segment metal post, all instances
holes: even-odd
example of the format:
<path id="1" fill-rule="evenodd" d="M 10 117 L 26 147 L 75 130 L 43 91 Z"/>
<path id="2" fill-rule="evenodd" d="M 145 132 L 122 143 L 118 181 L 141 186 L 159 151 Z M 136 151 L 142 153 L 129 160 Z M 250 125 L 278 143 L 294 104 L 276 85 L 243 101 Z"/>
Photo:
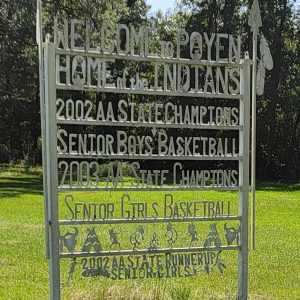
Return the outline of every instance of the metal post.
<path id="1" fill-rule="evenodd" d="M 248 297 L 248 204 L 249 182 L 249 160 L 250 126 L 250 62 L 249 55 L 247 52 L 246 55 L 241 72 L 241 93 L 243 97 L 240 102 L 240 125 L 244 127 L 240 131 L 239 146 L 240 156 L 243 156 L 242 161 L 239 162 L 239 185 L 241 189 L 239 195 L 239 215 L 242 219 L 241 224 L 241 250 L 239 251 L 238 272 L 238 300 L 246 300 Z"/>
<path id="2" fill-rule="evenodd" d="M 253 33 L 253 67 L 252 72 L 253 70 L 252 77 L 252 136 L 251 159 L 251 181 L 252 191 L 251 195 L 252 200 L 251 219 L 251 240 L 252 250 L 256 249 L 255 248 L 255 202 L 256 180 L 256 83 L 257 61 L 257 40 L 259 29 L 262 25 L 261 12 L 260 14 L 259 0 L 254 0 L 250 13 L 248 23 Z"/>
<path id="3" fill-rule="evenodd" d="M 46 154 L 46 146 L 47 142 L 45 130 L 45 104 L 44 75 L 43 46 L 42 23 L 42 5 L 40 0 L 37 0 L 37 10 L 36 35 L 38 47 L 39 61 L 39 79 L 40 101 L 40 110 L 41 126 L 42 148 L 42 155 L 43 177 L 44 204 L 45 235 L 46 257 L 48 260 L 50 256 L 49 249 L 49 242 L 48 219 L 48 210 L 47 187 L 47 177 Z"/>
<path id="4" fill-rule="evenodd" d="M 55 70 L 55 51 L 54 44 L 49 42 L 49 38 L 47 36 L 45 46 L 45 93 L 46 115 L 46 138 L 48 142 L 46 150 L 47 166 L 47 190 L 49 214 L 48 213 L 49 239 L 49 243 L 50 257 L 49 261 L 50 289 L 50 300 L 60 300 L 60 276 L 59 253 L 59 234 L 58 211 L 58 186 L 57 163 L 57 134 L 56 111 L 56 93 Z"/>
<path id="5" fill-rule="evenodd" d="M 251 242 L 252 250 L 256 249 L 255 248 L 255 207 L 256 185 L 256 83 L 257 61 L 257 37 L 258 35 L 256 30 L 253 31 L 253 56 L 252 79 L 252 134 L 251 165 L 251 188 L 252 186 L 251 195 Z"/>

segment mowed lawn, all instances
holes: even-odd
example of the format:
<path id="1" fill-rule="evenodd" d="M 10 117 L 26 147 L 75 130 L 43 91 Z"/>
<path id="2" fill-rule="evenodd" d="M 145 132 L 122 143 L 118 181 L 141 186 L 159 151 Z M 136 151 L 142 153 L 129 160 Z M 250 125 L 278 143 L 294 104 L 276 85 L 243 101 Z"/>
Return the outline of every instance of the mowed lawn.
<path id="1" fill-rule="evenodd" d="M 44 225 L 44 210 L 41 175 L 39 171 L 32 170 L 26 174 L 19 168 L 10 168 L 9 171 L 0 168 L 0 299 L 32 300 L 49 299 L 48 276 L 48 264 L 45 258 Z M 257 238 L 256 242 L 257 250 L 249 252 L 249 299 L 300 299 L 300 185 L 281 185 L 263 183 L 259 185 L 259 189 L 257 193 Z M 196 299 L 235 299 L 237 288 L 237 252 L 226 252 L 222 258 L 227 267 L 222 275 L 218 270 L 214 270 L 210 276 L 204 273 L 196 277 L 181 279 L 159 279 L 116 281 L 102 277 L 96 278 L 81 278 L 79 269 L 75 271 L 73 281 L 68 280 L 69 260 L 62 260 L 62 299 L 110 299 L 114 300 L 123 299 L 167 299 L 181 300 Z M 233 201 L 237 198 L 237 194 L 232 192 L 214 192 L 202 197 L 213 199 L 229 199 Z M 164 193 L 145 193 L 136 192 L 129 194 L 144 201 L 151 201 L 162 197 Z M 119 192 L 113 196 L 109 193 L 97 193 L 99 198 L 119 197 L 123 194 Z M 196 194 L 186 192 L 176 196 L 192 200 Z M 88 193 L 82 193 L 78 196 L 84 201 L 92 195 Z M 119 226 L 118 231 L 123 228 Z"/>

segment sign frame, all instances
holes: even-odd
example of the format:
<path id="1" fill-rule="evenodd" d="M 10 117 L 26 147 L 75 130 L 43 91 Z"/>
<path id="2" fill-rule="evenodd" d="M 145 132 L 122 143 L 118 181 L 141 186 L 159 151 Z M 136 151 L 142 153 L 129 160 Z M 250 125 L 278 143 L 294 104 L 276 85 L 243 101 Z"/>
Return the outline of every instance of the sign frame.
<path id="1" fill-rule="evenodd" d="M 45 97 L 45 149 L 46 157 L 47 181 L 45 186 L 48 204 L 47 220 L 46 227 L 49 233 L 49 254 L 50 300 L 57 300 L 61 298 L 60 279 L 60 259 L 62 256 L 59 252 L 59 227 L 60 225 L 58 213 L 58 178 L 57 169 L 59 156 L 57 152 L 57 128 L 56 105 L 56 89 L 65 89 L 78 90 L 77 88 L 63 87 L 56 82 L 56 55 L 61 53 L 72 52 L 67 50 L 64 52 L 55 48 L 55 44 L 49 40 L 51 36 L 47 35 L 44 45 Z M 246 51 L 245 58 L 240 63 L 240 95 L 232 98 L 239 99 L 240 104 L 239 145 L 239 215 L 241 227 L 240 237 L 241 243 L 239 247 L 238 264 L 238 300 L 246 300 L 248 296 L 248 205 L 249 183 L 249 158 L 250 136 L 250 78 L 251 60 L 250 62 L 249 55 Z M 160 93 L 160 95 L 179 96 L 183 94 L 173 93 Z M 189 96 L 204 98 L 208 95 L 199 96 L 194 95 Z M 119 92 L 115 90 L 111 92 Z M 211 98 L 216 98 L 212 95 Z"/>

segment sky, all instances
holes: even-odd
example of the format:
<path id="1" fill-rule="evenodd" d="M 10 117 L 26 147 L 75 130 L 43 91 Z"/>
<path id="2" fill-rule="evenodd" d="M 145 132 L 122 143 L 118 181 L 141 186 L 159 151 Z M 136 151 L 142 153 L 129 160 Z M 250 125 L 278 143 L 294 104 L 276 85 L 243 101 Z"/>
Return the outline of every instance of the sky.
<path id="1" fill-rule="evenodd" d="M 167 9 L 173 7 L 175 0 L 146 0 L 146 2 L 152 6 L 151 11 L 155 11 L 159 9 L 160 9 L 164 12 L 166 12 Z M 300 0 L 296 0 L 296 3 L 299 8 L 300 6 Z M 263 0 L 259 0 L 261 1 Z"/>
<path id="2" fill-rule="evenodd" d="M 146 0 L 147 4 L 151 5 L 152 6 L 151 11 L 157 11 L 159 9 L 163 11 L 164 12 L 168 11 L 166 10 L 174 6 L 174 4 L 175 0 Z"/>

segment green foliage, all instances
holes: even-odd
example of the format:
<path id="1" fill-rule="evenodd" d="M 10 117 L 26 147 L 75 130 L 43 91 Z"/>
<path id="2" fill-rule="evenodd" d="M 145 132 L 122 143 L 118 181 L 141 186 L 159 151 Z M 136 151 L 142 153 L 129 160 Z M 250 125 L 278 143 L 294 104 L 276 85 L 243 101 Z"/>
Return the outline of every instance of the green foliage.
<path id="1" fill-rule="evenodd" d="M 257 174 L 259 178 L 272 178 L 299 179 L 300 157 L 300 103 L 299 98 L 300 92 L 299 88 L 300 84 L 300 41 L 299 37 L 300 33 L 299 11 L 293 6 L 295 1 L 283 0 L 279 1 L 270 0 L 260 1 L 263 23 L 262 32 L 269 42 L 272 55 L 275 63 L 272 72 L 267 72 L 265 94 L 257 99 L 258 112 L 257 117 Z M 252 34 L 248 25 L 249 9 L 254 1 L 228 0 L 205 0 L 201 1 L 183 0 L 177 2 L 176 16 L 183 22 L 179 23 L 190 33 L 194 31 L 207 32 L 223 32 L 242 35 L 243 45 L 243 51 L 249 51 L 252 57 Z"/>
<path id="2" fill-rule="evenodd" d="M 1 66 L 0 79 L 0 144 L 4 145 L 8 150 L 0 159 L 2 161 L 15 161 L 19 159 L 38 157 L 35 149 L 38 137 L 40 135 L 39 116 L 38 75 L 38 71 L 37 48 L 35 44 L 35 1 L 1 1 L 0 29 L 0 38 L 1 42 L 0 53 Z"/>
<path id="3" fill-rule="evenodd" d="M 292 7 L 291 2 L 285 0 L 278 3 L 278 1 L 264 1 L 261 8 L 264 26 L 262 30 L 269 42 L 275 64 L 273 70 L 267 73 L 265 94 L 258 101 L 258 165 L 261 166 L 258 171 L 261 178 L 299 178 L 299 172 L 300 162 L 299 158 L 300 150 L 300 103 L 299 98 L 300 92 L 299 88 L 300 82 L 300 64 L 299 55 L 300 51 L 299 28 L 299 18 Z"/>
<path id="4" fill-rule="evenodd" d="M 267 73 L 265 94 L 258 98 L 257 133 L 258 144 L 257 149 L 258 177 L 263 178 L 272 178 L 299 179 L 300 159 L 300 56 L 300 12 L 293 7 L 294 0 L 269 0 L 260 2 L 263 22 L 262 31 L 269 42 L 274 61 L 274 69 Z M 39 100 L 38 59 L 35 37 L 35 21 L 36 5 L 35 1 L 15 1 L 1 0 L 0 29 L 0 38 L 1 42 L 0 53 L 1 70 L 0 79 L 0 162 L 15 162 L 21 160 L 28 164 L 41 163 Z M 224 32 L 242 35 L 244 51 L 252 49 L 252 36 L 247 21 L 252 0 L 205 0 L 201 1 L 185 0 L 177 1 L 177 6 L 165 16 L 160 12 L 151 16 L 147 15 L 149 7 L 144 0 L 128 1 L 88 0 L 77 1 L 57 0 L 44 0 L 43 5 L 44 32 L 53 35 L 53 22 L 56 15 L 60 18 L 90 20 L 97 29 L 103 21 L 107 20 L 113 24 L 122 23 L 155 27 L 164 40 L 174 40 L 177 27 L 184 28 L 190 33 L 194 31 L 207 32 Z M 105 103 L 112 100 L 116 102 L 123 95 L 88 95 L 95 101 L 101 100 Z M 118 76 L 124 68 L 133 69 L 137 67 L 136 63 L 120 63 L 116 65 L 114 76 Z M 151 80 L 152 71 L 146 66 L 141 65 L 140 73 Z M 132 96 L 135 102 L 151 101 L 143 96 Z M 82 93 L 78 93 L 79 100 L 87 97 Z M 153 101 L 165 101 L 160 97 L 155 97 Z M 181 53 L 188 56 L 188 48 Z"/>

